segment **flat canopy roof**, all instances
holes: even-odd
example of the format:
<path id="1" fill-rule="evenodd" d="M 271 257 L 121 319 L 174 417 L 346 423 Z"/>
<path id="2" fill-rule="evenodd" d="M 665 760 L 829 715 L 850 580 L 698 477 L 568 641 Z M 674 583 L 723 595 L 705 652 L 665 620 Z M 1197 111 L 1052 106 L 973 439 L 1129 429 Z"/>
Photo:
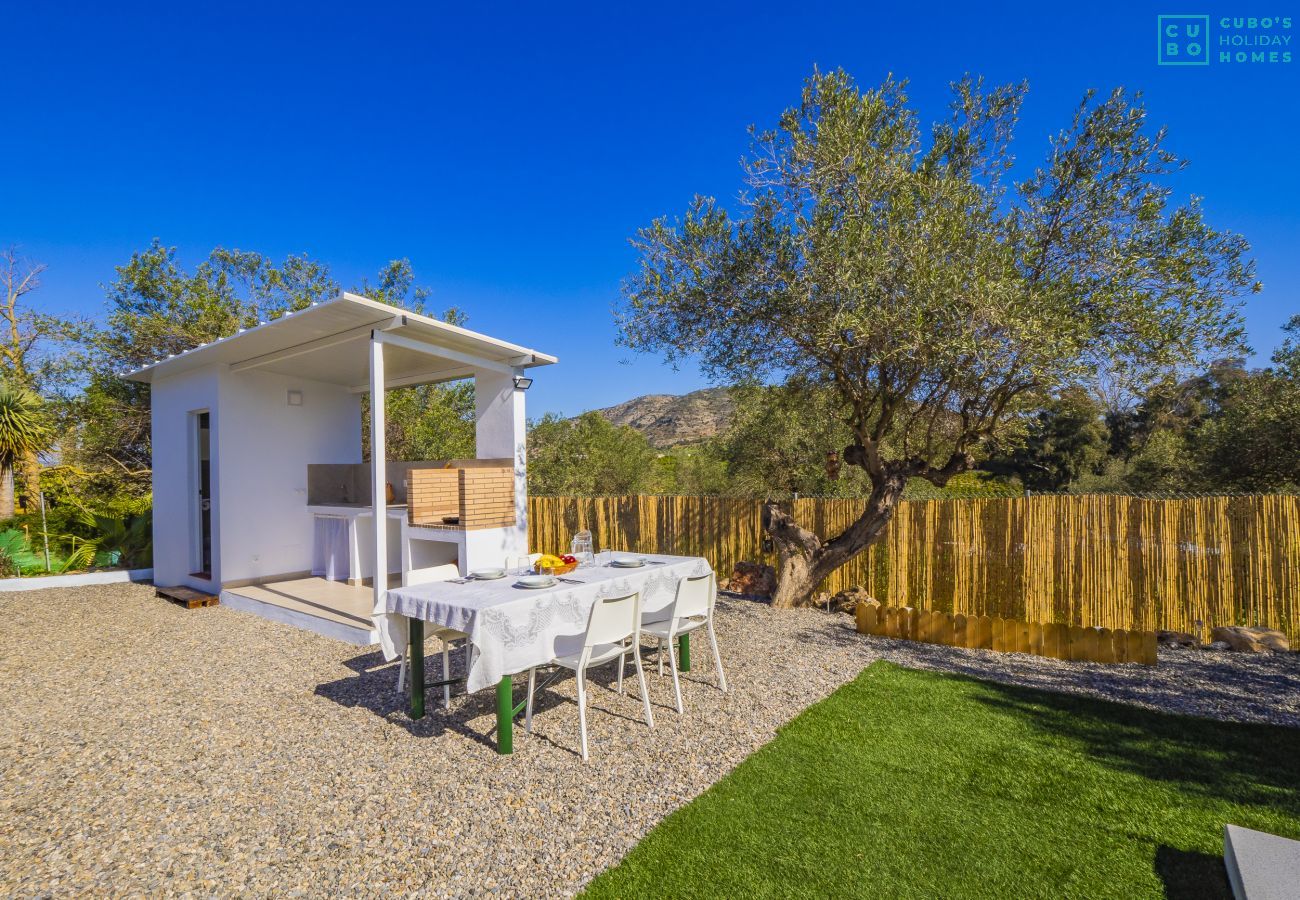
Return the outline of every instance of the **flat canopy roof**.
<path id="1" fill-rule="evenodd" d="M 369 345 L 372 331 L 378 329 L 404 340 L 386 345 L 384 358 L 387 387 L 394 387 L 442 382 L 471 376 L 476 368 L 502 371 L 556 363 L 558 358 L 354 294 L 347 293 L 167 358 L 124 375 L 129 380 L 151 383 L 213 364 L 228 364 L 233 371 L 264 371 L 342 385 L 357 391 L 369 390 Z M 421 350 L 400 344 L 421 344 Z"/>

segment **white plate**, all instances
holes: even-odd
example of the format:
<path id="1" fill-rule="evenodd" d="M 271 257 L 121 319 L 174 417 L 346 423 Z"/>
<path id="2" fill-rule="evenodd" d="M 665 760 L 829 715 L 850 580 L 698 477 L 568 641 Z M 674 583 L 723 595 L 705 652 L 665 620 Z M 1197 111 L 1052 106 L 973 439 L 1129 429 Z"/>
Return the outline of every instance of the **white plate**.
<path id="1" fill-rule="evenodd" d="M 499 579 L 505 576 L 505 570 L 500 568 L 489 568 L 474 571 L 470 573 L 471 577 L 477 580 L 492 580 Z"/>
<path id="2" fill-rule="evenodd" d="M 624 558 L 615 558 L 610 565 L 617 567 L 626 568 L 635 568 L 645 565 L 645 560 L 640 558 L 622 557 Z"/>
<path id="3" fill-rule="evenodd" d="M 558 583 L 554 575 L 528 575 L 520 577 L 516 583 L 520 587 L 531 589 L 538 589 L 551 587 Z"/>

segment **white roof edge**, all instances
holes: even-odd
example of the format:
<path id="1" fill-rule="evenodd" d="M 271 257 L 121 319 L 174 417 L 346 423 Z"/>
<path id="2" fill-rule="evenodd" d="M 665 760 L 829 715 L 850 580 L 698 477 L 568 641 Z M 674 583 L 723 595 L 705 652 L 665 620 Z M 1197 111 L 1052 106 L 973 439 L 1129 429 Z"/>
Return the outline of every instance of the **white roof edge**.
<path id="1" fill-rule="evenodd" d="M 159 359 L 150 364 L 119 374 L 127 380 L 144 380 L 137 377 L 149 372 L 171 361 L 231 342 L 248 334 L 277 325 L 286 319 L 313 309 L 340 303 L 349 303 L 370 308 L 380 314 L 373 323 L 378 325 L 386 320 L 400 316 L 424 326 L 495 347 L 521 357 L 531 357 L 530 361 L 517 363 L 520 367 L 525 368 L 558 363 L 557 357 L 435 319 L 428 316 L 345 291 L 328 300 L 315 302 L 303 309 L 287 311 L 277 317 L 247 328 L 240 329 L 235 333 Z"/>
<path id="2" fill-rule="evenodd" d="M 520 345 L 505 341 L 421 314 L 410 311 L 348 292 L 344 292 L 337 297 L 325 302 L 330 303 L 346 300 L 373 308 L 378 312 L 396 313 L 437 329 L 485 343 L 491 344 L 520 355 L 532 355 L 536 361 L 528 365 L 539 365 L 558 363 L 558 358 Z"/>

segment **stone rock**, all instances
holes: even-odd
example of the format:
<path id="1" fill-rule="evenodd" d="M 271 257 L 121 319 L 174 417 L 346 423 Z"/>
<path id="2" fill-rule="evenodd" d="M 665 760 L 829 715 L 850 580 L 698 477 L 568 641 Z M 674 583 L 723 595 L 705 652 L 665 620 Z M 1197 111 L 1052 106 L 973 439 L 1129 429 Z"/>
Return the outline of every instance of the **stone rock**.
<path id="1" fill-rule="evenodd" d="M 720 583 L 719 589 L 744 596 L 759 597 L 770 597 L 775 591 L 777 580 L 775 569 L 769 565 L 742 561 L 737 563 L 732 575 Z"/>
<path id="2" fill-rule="evenodd" d="M 1233 651 L 1258 653 L 1267 651 L 1286 652 L 1290 650 L 1288 639 L 1282 632 L 1271 629 L 1255 627 L 1221 626 L 1213 629 L 1212 641 L 1226 643 Z"/>
<path id="3" fill-rule="evenodd" d="M 1230 651 L 1232 648 L 1226 641 L 1214 641 L 1207 645 L 1206 644 L 1206 649 L 1214 651 Z"/>
<path id="4" fill-rule="evenodd" d="M 1182 648 L 1188 648 L 1197 646 L 1199 642 L 1193 635 L 1183 632 L 1168 630 L 1159 630 L 1157 633 L 1157 642 L 1164 646 Z"/>
<path id="5" fill-rule="evenodd" d="M 827 605 L 830 610 L 855 616 L 859 604 L 873 604 L 880 607 L 880 602 L 873 597 L 863 587 L 855 586 L 840 592 L 830 597 Z"/>

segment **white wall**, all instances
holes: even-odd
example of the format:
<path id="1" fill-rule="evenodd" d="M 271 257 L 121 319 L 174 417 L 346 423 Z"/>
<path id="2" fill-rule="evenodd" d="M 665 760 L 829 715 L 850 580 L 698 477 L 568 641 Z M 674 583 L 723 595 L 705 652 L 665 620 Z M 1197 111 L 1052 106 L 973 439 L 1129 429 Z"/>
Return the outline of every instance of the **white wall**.
<path id="1" fill-rule="evenodd" d="M 216 584 L 189 576 L 195 562 L 192 557 L 194 497 L 190 473 L 193 457 L 193 412 L 208 410 L 214 435 L 220 432 L 218 401 L 218 370 L 207 368 L 154 383 L 151 392 L 152 415 L 153 547 L 155 583 L 161 586 L 189 585 L 201 590 L 215 590 Z M 214 503 L 213 513 L 213 575 L 220 571 L 220 560 L 216 537 L 219 532 L 220 512 Z M 213 497 L 217 496 L 221 479 L 219 461 L 214 458 L 211 465 Z"/>
<path id="2" fill-rule="evenodd" d="M 462 575 L 477 569 L 512 566 L 517 558 L 527 555 L 528 551 L 526 529 L 510 528 L 477 529 L 465 532 L 464 560 L 462 566 Z"/>
<path id="3" fill-rule="evenodd" d="M 485 370 L 475 370 L 476 419 L 476 454 L 478 458 L 509 458 L 514 460 L 516 524 L 513 534 L 500 534 L 493 528 L 494 536 L 480 541 L 481 547 L 467 547 L 468 565 L 472 568 L 502 565 L 498 560 L 503 555 L 523 553 L 527 548 L 527 504 L 525 391 L 515 390 L 512 375 Z M 490 558 L 479 562 L 480 554 Z"/>
<path id="4" fill-rule="evenodd" d="M 306 509 L 307 463 L 361 463 L 361 398 L 344 387 L 287 376 L 256 372 L 234 373 L 225 370 L 220 376 L 220 424 L 214 435 L 222 474 L 218 503 L 222 509 L 220 535 L 221 556 L 220 579 L 224 583 L 311 570 L 314 519 Z M 288 405 L 288 390 L 302 391 L 302 406 Z"/>

